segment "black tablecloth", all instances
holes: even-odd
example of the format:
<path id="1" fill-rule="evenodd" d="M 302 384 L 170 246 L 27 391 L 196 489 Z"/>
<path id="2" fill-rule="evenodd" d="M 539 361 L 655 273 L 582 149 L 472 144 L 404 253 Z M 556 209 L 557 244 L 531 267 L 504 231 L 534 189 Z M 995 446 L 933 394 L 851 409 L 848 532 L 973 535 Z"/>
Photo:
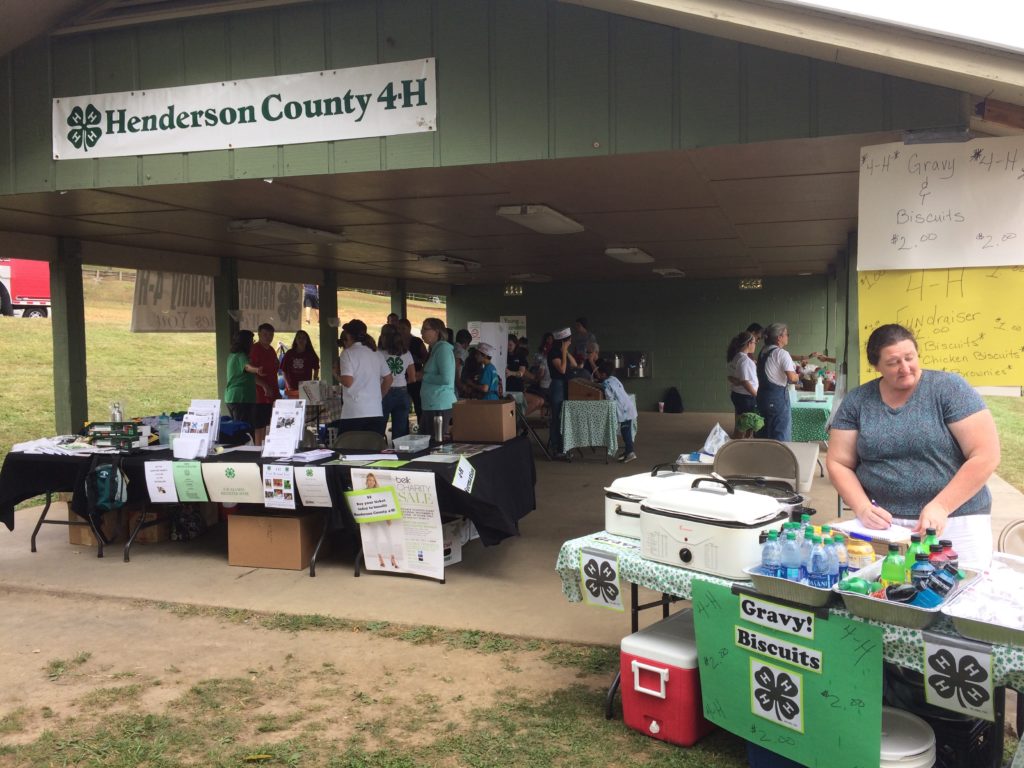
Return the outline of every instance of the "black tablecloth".
<path id="1" fill-rule="evenodd" d="M 466 517 L 474 523 L 485 546 L 518 534 L 518 521 L 535 508 L 535 469 L 531 447 L 526 436 L 519 436 L 494 449 L 469 458 L 477 473 L 471 494 L 451 486 L 456 464 L 420 463 L 414 459 L 401 470 L 428 471 L 435 473 L 439 505 L 443 519 Z M 14 530 L 14 508 L 17 503 L 48 492 L 73 492 L 71 509 L 80 514 L 85 511 L 84 482 L 92 457 L 9 453 L 0 472 L 0 519 L 10 530 Z M 172 456 L 169 450 L 151 451 L 121 457 L 120 464 L 128 479 L 128 504 L 148 502 L 144 465 L 146 461 L 169 460 Z M 352 522 L 342 493 L 351 488 L 351 467 L 331 464 L 326 467 L 334 507 L 330 517 L 335 528 L 350 527 Z M 238 451 L 209 457 L 202 461 L 243 461 L 263 464 L 265 460 L 255 452 Z"/>

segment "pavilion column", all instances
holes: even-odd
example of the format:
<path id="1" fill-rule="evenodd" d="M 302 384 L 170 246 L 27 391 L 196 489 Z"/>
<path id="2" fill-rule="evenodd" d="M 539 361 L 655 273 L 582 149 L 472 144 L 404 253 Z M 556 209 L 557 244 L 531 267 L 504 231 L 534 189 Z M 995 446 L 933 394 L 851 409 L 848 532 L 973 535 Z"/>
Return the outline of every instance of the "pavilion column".
<path id="1" fill-rule="evenodd" d="M 321 365 L 320 379 L 324 382 L 330 384 L 335 383 L 333 377 L 334 362 L 338 359 L 338 329 L 337 273 L 332 270 L 324 270 L 319 287 L 319 302 L 320 306 L 319 315 L 319 341 Z"/>
<path id="2" fill-rule="evenodd" d="M 394 288 L 391 292 L 391 312 L 398 315 L 400 319 L 407 317 L 407 302 L 406 283 L 405 279 L 396 279 Z"/>
<path id="3" fill-rule="evenodd" d="M 88 403 L 86 377 L 85 323 L 81 250 L 79 241 L 65 238 L 58 238 L 56 259 L 50 263 L 53 363 L 53 378 L 55 401 L 55 426 L 58 434 L 72 434 L 80 431 L 88 417 Z"/>
<path id="4" fill-rule="evenodd" d="M 226 387 L 226 364 L 233 338 L 239 329 L 238 316 L 239 302 L 237 260 L 221 256 L 219 260 L 219 272 L 214 278 L 214 326 L 216 342 L 218 398 L 222 397 Z"/>

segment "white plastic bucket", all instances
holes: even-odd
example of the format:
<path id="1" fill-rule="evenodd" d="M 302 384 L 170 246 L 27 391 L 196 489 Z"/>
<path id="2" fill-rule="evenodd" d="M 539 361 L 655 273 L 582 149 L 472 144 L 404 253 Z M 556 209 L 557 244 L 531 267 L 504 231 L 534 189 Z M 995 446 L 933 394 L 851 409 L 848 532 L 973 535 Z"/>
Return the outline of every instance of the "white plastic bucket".
<path id="1" fill-rule="evenodd" d="M 929 724 L 921 718 L 902 710 L 890 707 L 882 707 L 882 722 L 880 768 L 932 768 L 936 760 L 936 745 L 934 732 Z"/>

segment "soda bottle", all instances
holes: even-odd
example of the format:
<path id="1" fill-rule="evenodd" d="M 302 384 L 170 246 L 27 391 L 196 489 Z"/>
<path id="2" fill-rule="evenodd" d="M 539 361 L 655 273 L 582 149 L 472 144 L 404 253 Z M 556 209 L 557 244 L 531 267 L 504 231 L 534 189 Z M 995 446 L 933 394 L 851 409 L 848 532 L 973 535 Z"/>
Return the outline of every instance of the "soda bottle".
<path id="1" fill-rule="evenodd" d="M 930 552 L 930 547 L 934 544 L 938 544 L 939 540 L 937 536 L 937 529 L 930 527 L 926 529 L 925 536 L 922 542 L 926 552 Z"/>
<path id="2" fill-rule="evenodd" d="M 911 570 L 916 560 L 916 556 L 918 552 L 923 551 L 927 553 L 928 550 L 922 548 L 922 538 L 920 534 L 915 533 L 911 535 L 911 543 L 908 547 L 905 557 L 906 569 L 905 580 L 906 584 L 911 582 Z"/>
<path id="3" fill-rule="evenodd" d="M 916 560 L 911 570 L 911 582 L 920 589 L 924 588 L 928 580 L 934 572 L 935 568 L 928 560 L 928 555 L 924 552 L 919 551 L 916 556 Z"/>
<path id="4" fill-rule="evenodd" d="M 944 547 L 940 542 L 929 546 L 929 562 L 931 562 L 936 569 L 940 568 L 947 562 L 944 553 Z"/>
<path id="5" fill-rule="evenodd" d="M 792 531 L 787 534 L 785 543 L 783 545 L 781 555 L 781 559 L 784 579 L 795 581 L 800 581 L 802 572 L 800 548 L 796 540 L 796 534 Z"/>
<path id="6" fill-rule="evenodd" d="M 813 536 L 811 549 L 807 568 L 808 572 L 808 584 L 813 587 L 820 588 L 829 588 L 828 573 L 828 556 L 819 536 Z"/>
<path id="7" fill-rule="evenodd" d="M 947 562 L 953 565 L 955 569 L 959 569 L 959 556 L 953 548 L 952 540 L 939 540 L 943 547 L 943 553 Z"/>
<path id="8" fill-rule="evenodd" d="M 881 582 L 885 587 L 905 583 L 905 575 L 906 571 L 905 558 L 899 552 L 898 544 L 891 542 L 888 546 L 888 553 L 883 561 L 881 568 Z"/>
<path id="9" fill-rule="evenodd" d="M 844 538 L 841 534 L 837 533 L 833 535 L 833 542 L 837 556 L 839 572 L 839 580 L 845 579 L 849 571 L 849 562 L 848 553 L 845 544 Z"/>
<path id="10" fill-rule="evenodd" d="M 762 548 L 762 572 L 766 575 L 777 577 L 781 575 L 782 566 L 781 557 L 781 545 L 779 544 L 777 531 L 773 530 L 769 532 L 768 537 Z"/>
<path id="11" fill-rule="evenodd" d="M 834 586 L 840 579 L 840 567 L 837 550 L 832 538 L 828 537 L 823 539 L 823 545 L 825 549 L 827 558 L 827 565 L 828 583 L 829 587 Z"/>

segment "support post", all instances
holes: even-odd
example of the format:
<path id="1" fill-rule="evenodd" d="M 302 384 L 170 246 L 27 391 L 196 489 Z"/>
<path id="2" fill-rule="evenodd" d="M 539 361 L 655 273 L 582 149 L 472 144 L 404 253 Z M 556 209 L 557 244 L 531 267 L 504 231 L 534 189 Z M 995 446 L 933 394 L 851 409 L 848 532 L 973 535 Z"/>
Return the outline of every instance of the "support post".
<path id="1" fill-rule="evenodd" d="M 401 318 L 407 318 L 407 304 L 406 281 L 403 279 L 396 279 L 394 288 L 391 293 L 391 312 L 396 314 Z"/>
<path id="2" fill-rule="evenodd" d="M 227 384 L 226 364 L 233 338 L 239 329 L 238 316 L 239 302 L 237 260 L 222 256 L 219 260 L 219 272 L 214 278 L 214 323 L 217 372 L 218 397 L 222 396 Z"/>
<path id="3" fill-rule="evenodd" d="M 55 426 L 58 434 L 76 434 L 88 418 L 87 373 L 86 360 L 84 302 L 80 241 L 58 237 L 56 258 L 50 265 L 50 278 L 52 314 L 53 377 L 55 401 Z"/>
<path id="4" fill-rule="evenodd" d="M 339 354 L 337 342 L 338 338 L 338 307 L 337 294 L 338 290 L 337 273 L 332 270 L 324 270 L 319 289 L 319 302 L 320 306 L 319 317 L 319 339 L 321 366 L 320 379 L 327 384 L 334 384 L 333 372 L 335 363 Z M 332 320 L 336 325 L 331 325 Z"/>

